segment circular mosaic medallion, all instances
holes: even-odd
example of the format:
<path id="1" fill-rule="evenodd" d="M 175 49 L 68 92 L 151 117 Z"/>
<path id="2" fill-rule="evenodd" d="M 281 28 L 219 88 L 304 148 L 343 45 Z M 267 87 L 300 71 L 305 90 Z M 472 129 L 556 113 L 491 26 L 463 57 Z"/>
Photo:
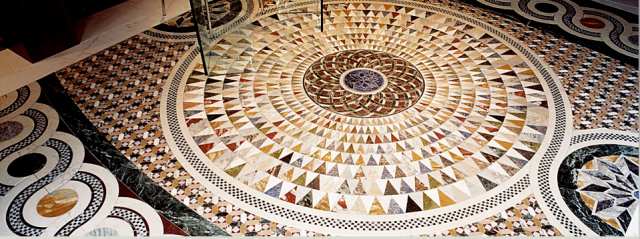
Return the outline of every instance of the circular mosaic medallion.
<path id="1" fill-rule="evenodd" d="M 379 117 L 392 115 L 407 109 L 419 100 L 425 89 L 425 84 L 423 78 L 418 69 L 406 60 L 388 53 L 370 50 L 349 50 L 330 54 L 318 60 L 308 68 L 304 78 L 305 91 L 314 102 L 327 110 L 351 117 Z"/>
<path id="2" fill-rule="evenodd" d="M 555 106 L 558 102 L 548 89 L 555 81 L 532 54 L 512 45 L 520 42 L 498 37 L 497 31 L 487 25 L 475 25 L 459 16 L 451 16 L 427 5 L 419 9 L 373 3 L 368 5 L 340 4 L 327 6 L 324 33 L 308 22 L 318 16 L 298 14 L 261 18 L 217 42 L 232 46 L 218 49 L 219 60 L 209 73 L 215 76 L 206 77 L 198 66 L 179 83 L 170 83 L 164 126 L 175 141 L 172 150 L 184 156 L 177 159 L 202 184 L 228 194 L 229 201 L 265 215 L 348 234 L 352 230 L 406 231 L 453 220 L 442 212 L 472 215 L 471 208 L 497 205 L 508 199 L 498 194 L 515 195 L 528 186 L 526 166 L 546 152 L 548 146 L 543 143 L 556 128 L 565 128 L 566 121 L 554 122 Z M 387 9 L 394 14 L 382 14 L 379 9 Z M 346 225 L 338 230 L 332 225 Z"/>

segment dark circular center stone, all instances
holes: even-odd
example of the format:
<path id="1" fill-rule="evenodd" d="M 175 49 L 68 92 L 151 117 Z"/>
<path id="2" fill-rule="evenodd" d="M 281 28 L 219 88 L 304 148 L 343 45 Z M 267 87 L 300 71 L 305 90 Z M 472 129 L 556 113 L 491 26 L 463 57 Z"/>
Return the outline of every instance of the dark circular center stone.
<path id="1" fill-rule="evenodd" d="M 21 156 L 10 163 L 7 169 L 9 175 L 16 177 L 23 177 L 31 175 L 41 170 L 45 165 L 47 160 L 45 156 L 41 154 L 37 153 L 32 153 Z"/>
<path id="2" fill-rule="evenodd" d="M 554 13 L 558 11 L 560 9 L 554 5 L 547 3 L 539 3 L 534 6 L 537 10 L 547 13 Z"/>
<path id="3" fill-rule="evenodd" d="M 633 192 L 633 196 L 637 199 L 640 199 L 640 191 L 637 190 Z"/>
<path id="4" fill-rule="evenodd" d="M 379 90 L 383 88 L 386 84 L 386 80 L 384 76 L 380 73 L 370 69 L 366 69 L 358 68 L 345 72 L 342 78 L 343 83 L 346 87 L 350 89 L 356 93 L 371 93 Z"/>

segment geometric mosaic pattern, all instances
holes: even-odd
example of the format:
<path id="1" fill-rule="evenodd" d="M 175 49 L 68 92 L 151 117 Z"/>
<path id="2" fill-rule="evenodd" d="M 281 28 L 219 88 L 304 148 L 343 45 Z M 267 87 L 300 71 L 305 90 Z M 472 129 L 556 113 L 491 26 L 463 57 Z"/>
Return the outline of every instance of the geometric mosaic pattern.
<path id="1" fill-rule="evenodd" d="M 543 0 L 533 2 L 529 0 L 521 0 L 517 1 L 505 0 L 478 0 L 484 4 L 501 9 L 513 10 L 520 15 L 524 17 L 541 23 L 557 25 L 569 33 L 582 38 L 590 40 L 600 41 L 607 45 L 614 50 L 631 57 L 638 58 L 638 24 L 629 23 L 626 19 L 600 9 L 582 7 L 575 3 L 569 0 Z"/>
<path id="2" fill-rule="evenodd" d="M 59 79 L 74 101 L 96 128 L 124 155 L 152 180 L 204 217 L 210 220 L 222 229 L 235 236 L 252 235 L 256 232 L 258 236 L 281 235 L 307 233 L 306 231 L 289 227 L 275 222 L 269 222 L 225 202 L 202 186 L 197 180 L 193 179 L 177 160 L 175 156 L 168 148 L 160 123 L 160 104 L 161 92 L 173 66 L 195 42 L 174 43 L 148 39 L 141 35 L 136 35 L 57 72 Z M 254 220 L 240 221 L 242 214 L 246 214 Z M 258 225 L 261 229 L 244 230 L 251 225 Z M 228 207 L 230 211 L 224 212 Z"/>
<path id="3" fill-rule="evenodd" d="M 634 132 L 638 133 L 638 123 L 640 104 L 638 100 L 638 68 L 623 64 L 618 61 L 594 51 L 588 51 L 584 48 L 576 45 L 569 45 L 567 41 L 562 39 L 554 39 L 540 48 L 543 51 L 552 51 L 558 54 L 545 56 L 558 74 L 569 97 L 574 118 L 574 128 L 579 130 L 603 128 Z"/>
<path id="4" fill-rule="evenodd" d="M 498 16 L 461 3 L 444 1 L 435 3 L 469 15 L 477 19 L 488 22 L 514 37 L 525 44 L 547 63 L 557 75 L 568 95 L 568 99 L 571 105 L 574 129 L 580 130 L 606 128 L 606 129 L 638 132 L 638 123 L 640 103 L 637 99 L 638 79 L 638 68 L 633 65 L 624 64 L 619 60 L 570 41 L 553 35 L 542 30 L 527 26 L 521 22 Z M 542 3 L 535 6 L 546 4 Z"/>
<path id="5" fill-rule="evenodd" d="M 477 222 L 439 232 L 435 232 L 421 235 L 430 237 L 437 236 L 563 236 L 560 232 L 551 225 L 546 216 L 539 206 L 535 197 L 531 195 L 514 206 L 498 212 L 492 216 L 484 219 Z"/>
<path id="6" fill-rule="evenodd" d="M 291 209 L 334 214 L 341 218 L 354 214 L 382 218 L 386 215 L 406 218 L 458 208 L 519 178 L 534 156 L 540 156 L 542 142 L 550 140 L 553 111 L 547 103 L 549 94 L 534 70 L 518 53 L 487 32 L 448 16 L 410 7 L 396 6 L 396 2 L 339 4 L 329 1 L 325 17 L 325 33 L 318 33 L 319 16 L 312 14 L 273 14 L 231 32 L 213 44 L 214 76 L 205 77 L 200 66 L 192 72 L 180 97 L 191 138 L 221 172 L 233 178 L 232 182 L 252 187 L 252 194 L 290 204 Z M 155 32 L 168 32 L 151 40 L 136 36 L 60 71 L 58 75 L 76 103 L 108 139 L 142 171 L 177 198 L 232 236 L 320 236 L 325 235 L 250 213 L 210 191 L 187 171 L 172 152 L 160 124 L 160 102 L 164 84 L 194 42 L 168 43 L 172 32 L 193 32 L 191 11 L 157 27 Z M 600 53 L 512 20 L 456 2 L 433 0 L 430 4 L 455 11 L 494 26 L 529 48 L 548 64 L 564 87 L 571 107 L 574 130 L 605 129 L 638 132 L 637 69 Z M 342 69 L 326 63 L 329 56 L 362 53 L 383 56 L 406 69 L 415 69 L 412 86 L 395 88 L 391 92 L 417 92 L 403 97 L 393 95 L 394 107 L 381 106 L 364 113 L 352 110 L 340 111 L 341 102 L 315 100 L 308 89 L 324 82 L 316 80 L 310 84 L 306 77 L 328 69 L 342 71 L 329 76 L 337 87 L 324 96 L 332 96 L 341 89 L 340 78 L 349 69 L 363 68 L 383 73 L 385 82 L 393 78 L 388 71 L 362 65 Z M 496 199 L 484 200 L 456 216 L 478 213 L 477 205 L 491 204 L 493 216 L 453 228 L 436 228 L 426 235 L 550 236 L 589 233 L 580 223 L 572 224 L 562 214 L 572 214 L 562 206 L 551 207 L 548 221 L 537 199 L 550 203 L 546 197 L 530 196 L 516 205 L 494 205 Z M 583 186 L 576 191 L 599 219 L 624 232 L 637 202 L 637 185 L 628 183 L 637 178 L 616 166 L 586 168 L 601 159 L 617 164 L 618 154 L 609 154 L 586 165 L 582 172 L 604 171 L 611 180 L 579 178 Z M 569 1 L 538 1 L 525 7 L 512 1 L 513 5 L 529 15 L 544 13 L 536 21 L 552 15 L 562 16 L 562 24 L 580 26 L 574 32 L 598 33 L 612 48 L 637 45 L 637 30 L 619 32 L 633 24 L 610 19 L 593 9 L 579 9 Z M 221 11 L 211 16 L 217 27 L 235 18 L 241 7 L 240 1 L 210 1 L 210 8 Z M 26 131 L 12 122 L 0 122 L 0 142 Z M 111 212 L 125 219 L 139 235 L 146 233 L 134 214 Z M 360 92 L 343 91 L 355 97 L 372 98 L 379 85 L 377 81 Z M 12 164 L 10 176 L 35 170 L 32 165 Z M 296 1 L 265 1 L 270 13 L 274 6 L 295 7 Z M 86 235 L 116 235 L 120 233 L 104 227 L 91 231 Z M 497 196 L 500 202 L 514 196 L 512 188 Z M 13 188 L 2 178 L 0 193 L 5 194 Z M 43 161 L 32 155 L 24 155 L 23 160 Z M 389 221 L 381 220 L 370 225 L 388 225 Z M 509 2 L 501 0 L 486 0 L 492 4 Z M 450 219 L 439 215 L 427 220 Z M 2 96 L 0 105 L 7 103 L 7 96 Z M 522 190 L 521 179 L 515 190 Z M 554 217 L 558 228 L 551 226 Z"/>
<path id="7" fill-rule="evenodd" d="M 610 225 L 624 233 L 628 228 L 635 211 L 638 207 L 638 200 L 640 197 L 638 189 L 638 158 L 629 157 L 622 155 L 597 158 L 588 162 L 579 171 L 577 184 L 579 188 L 580 195 L 589 208 L 592 210 L 592 214 L 597 216 Z"/>
<path id="8" fill-rule="evenodd" d="M 8 94 L 0 97 L 0 125 L 6 126 L 3 135 L 8 137 L 0 139 L 0 160 L 5 166 L 0 172 L 0 194 L 0 236 L 78 236 L 100 234 L 106 230 L 110 231 L 112 235 L 133 236 L 159 236 L 167 234 L 186 234 L 162 217 L 150 206 L 139 199 L 112 174 L 103 166 L 92 163 L 96 160 L 86 151 L 81 141 L 73 135 L 65 132 L 68 130 L 55 110 L 47 103 L 35 101 L 41 96 L 40 85 L 34 82 Z M 128 215 L 113 217 L 109 216 L 119 210 L 126 210 Z M 18 133 L 12 135 L 4 134 L 6 131 Z"/>
<path id="9" fill-rule="evenodd" d="M 327 55 L 310 66 L 304 77 L 304 87 L 306 92 L 313 101 L 325 109 L 352 117 L 381 117 L 395 114 L 413 106 L 420 98 L 425 90 L 425 83 L 418 69 L 405 60 L 386 53 L 367 50 L 354 51 L 350 50 Z M 389 80 L 379 92 L 377 87 L 383 87 L 382 78 L 376 88 L 369 89 L 363 86 L 358 86 L 363 89 L 354 89 L 357 79 L 353 79 L 353 85 L 346 81 L 352 79 L 352 74 L 348 73 L 360 69 L 372 69 L 384 74 Z M 426 97 L 433 97 L 435 92 L 435 82 L 431 83 Z M 345 73 L 345 84 L 348 88 L 343 88 L 340 81 Z M 359 93 L 359 91 L 366 91 L 366 93 Z"/>
<path id="10" fill-rule="evenodd" d="M 200 148 L 215 165 L 239 182 L 267 195 L 299 206 L 337 213 L 378 215 L 411 213 L 449 206 L 482 194 L 503 183 L 525 166 L 539 148 L 545 134 L 549 115 L 545 93 L 534 72 L 513 50 L 484 31 L 449 17 L 427 11 L 382 4 L 340 4 L 329 6 L 322 36 L 317 28 L 317 16 L 310 14 L 277 14 L 277 18 L 263 18 L 219 40 L 214 51 L 219 57 L 213 69 L 214 76 L 208 78 L 197 72 L 189 78 L 185 92 L 184 113 L 193 138 Z M 423 97 L 412 107 L 398 114 L 377 118 L 353 118 L 319 107 L 304 94 L 304 73 L 321 56 L 363 47 L 395 55 L 411 63 L 434 84 L 433 97 Z M 395 42 L 414 42 L 409 48 Z M 244 40 L 250 36 L 254 41 Z"/>

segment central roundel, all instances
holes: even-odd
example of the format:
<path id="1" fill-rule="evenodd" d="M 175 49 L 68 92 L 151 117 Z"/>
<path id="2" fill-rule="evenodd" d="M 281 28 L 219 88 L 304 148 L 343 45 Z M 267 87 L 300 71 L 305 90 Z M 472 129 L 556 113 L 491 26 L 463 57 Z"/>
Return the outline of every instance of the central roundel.
<path id="1" fill-rule="evenodd" d="M 340 83 L 343 88 L 357 94 L 374 94 L 384 90 L 388 83 L 388 81 L 385 75 L 377 70 L 365 68 L 356 68 L 347 71 L 343 73 L 340 79 Z"/>
<path id="2" fill-rule="evenodd" d="M 382 117 L 392 115 L 403 111 L 409 108 L 417 102 L 423 94 L 425 87 L 424 80 L 419 70 L 409 62 L 397 56 L 383 52 L 371 50 L 347 50 L 325 56 L 318 60 L 309 67 L 304 78 L 304 88 L 311 99 L 321 107 L 333 112 L 352 117 Z"/>

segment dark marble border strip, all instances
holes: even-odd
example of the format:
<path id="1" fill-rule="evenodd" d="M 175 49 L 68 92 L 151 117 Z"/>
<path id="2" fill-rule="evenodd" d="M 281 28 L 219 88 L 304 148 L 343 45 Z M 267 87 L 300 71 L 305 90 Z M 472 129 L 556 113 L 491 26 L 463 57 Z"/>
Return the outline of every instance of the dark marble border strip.
<path id="1" fill-rule="evenodd" d="M 87 150 L 96 158 L 135 194 L 152 207 L 160 214 L 191 236 L 228 236 L 230 235 L 206 219 L 202 217 L 174 197 L 144 174 L 113 146 L 92 124 L 75 104 L 53 73 L 37 81 L 41 86 L 43 95 L 60 116 L 61 122 L 65 124 L 76 137 L 80 139 Z"/>
<path id="2" fill-rule="evenodd" d="M 623 54 L 613 49 L 601 41 L 590 40 L 572 34 L 554 24 L 548 24 L 535 21 L 526 18 L 511 10 L 500 9 L 485 5 L 477 1 L 451 0 L 452 1 L 467 6 L 479 9 L 489 13 L 495 14 L 511 20 L 523 23 L 527 25 L 543 31 L 545 33 L 549 33 L 557 37 L 566 39 L 570 42 L 577 43 L 590 49 L 604 54 L 621 62 L 636 67 L 638 64 L 638 59 Z M 587 7 L 598 8 L 593 4 L 585 4 L 581 1 L 573 1 L 583 7 Z M 624 19 L 631 23 L 637 23 L 637 19 L 634 18 L 630 19 Z M 631 15 L 628 13 L 622 15 L 624 16 Z M 610 9 L 602 9 L 607 11 Z"/>

